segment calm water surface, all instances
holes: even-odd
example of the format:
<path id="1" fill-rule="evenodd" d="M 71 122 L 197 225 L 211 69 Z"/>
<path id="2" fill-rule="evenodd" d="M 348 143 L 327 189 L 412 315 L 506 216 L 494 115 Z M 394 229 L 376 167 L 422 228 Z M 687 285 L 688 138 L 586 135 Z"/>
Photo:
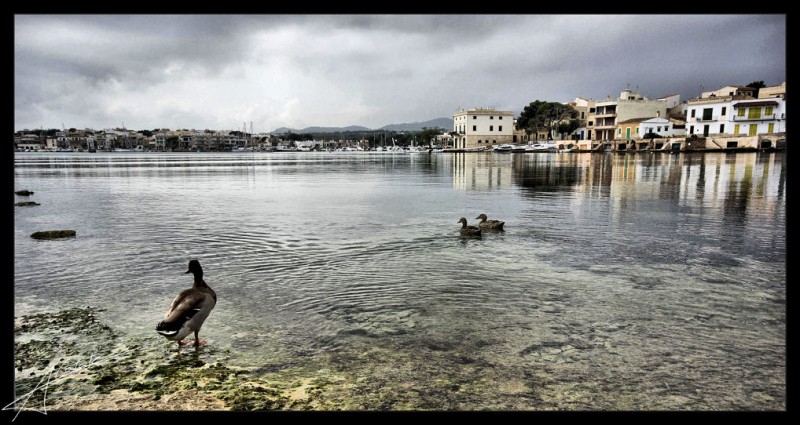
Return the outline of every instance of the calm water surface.
<path id="1" fill-rule="evenodd" d="M 784 153 L 696 154 L 508 154 L 232 153 L 216 154 L 96 153 L 16 153 L 15 190 L 30 189 L 41 206 L 15 209 L 15 314 L 19 316 L 73 306 L 102 306 L 104 320 L 125 335 L 150 341 L 154 351 L 167 353 L 175 347 L 153 331 L 174 296 L 192 283 L 184 273 L 189 258 L 199 259 L 220 300 L 200 334 L 231 363 L 261 373 L 283 372 L 325 377 L 330 383 L 328 396 L 357 409 L 785 409 L 786 361 L 786 161 Z M 469 240 L 459 236 L 458 218 L 465 216 L 472 225 L 480 212 L 506 222 L 506 231 Z M 76 229 L 78 238 L 39 242 L 28 235 L 47 229 Z"/>

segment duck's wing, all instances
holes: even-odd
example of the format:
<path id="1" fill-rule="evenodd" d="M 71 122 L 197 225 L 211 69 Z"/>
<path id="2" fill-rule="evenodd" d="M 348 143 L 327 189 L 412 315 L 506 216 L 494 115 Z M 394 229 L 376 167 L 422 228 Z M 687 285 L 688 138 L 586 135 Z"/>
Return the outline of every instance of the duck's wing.
<path id="1" fill-rule="evenodd" d="M 174 299 L 170 308 L 165 315 L 164 322 L 173 322 L 193 317 L 206 301 L 206 295 L 204 292 L 193 289 L 188 289 L 183 291 Z"/>

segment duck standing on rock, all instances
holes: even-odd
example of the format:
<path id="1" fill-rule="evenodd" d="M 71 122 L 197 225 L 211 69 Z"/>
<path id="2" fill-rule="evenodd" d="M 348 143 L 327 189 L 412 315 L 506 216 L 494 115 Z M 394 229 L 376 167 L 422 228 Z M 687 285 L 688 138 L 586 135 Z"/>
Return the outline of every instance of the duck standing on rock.
<path id="1" fill-rule="evenodd" d="M 460 234 L 463 236 L 481 236 L 481 229 L 476 226 L 468 226 L 466 218 L 462 217 L 457 223 L 462 223 L 462 227 L 460 230 Z"/>
<path id="2" fill-rule="evenodd" d="M 188 269 L 185 273 L 194 273 L 194 282 L 192 288 L 182 291 L 174 300 L 165 315 L 164 320 L 158 323 L 156 331 L 170 340 L 177 341 L 180 346 L 190 344 L 181 340 L 193 331 L 195 336 L 195 347 L 207 343 L 199 339 L 198 335 L 201 327 L 215 305 L 217 300 L 216 294 L 206 283 L 203 279 L 203 270 L 198 260 L 194 259 L 189 262 Z"/>
<path id="3" fill-rule="evenodd" d="M 488 220 L 487 214 L 482 214 L 475 218 L 481 220 L 477 227 L 482 229 L 499 230 L 504 230 L 503 227 L 505 222 L 497 220 Z"/>

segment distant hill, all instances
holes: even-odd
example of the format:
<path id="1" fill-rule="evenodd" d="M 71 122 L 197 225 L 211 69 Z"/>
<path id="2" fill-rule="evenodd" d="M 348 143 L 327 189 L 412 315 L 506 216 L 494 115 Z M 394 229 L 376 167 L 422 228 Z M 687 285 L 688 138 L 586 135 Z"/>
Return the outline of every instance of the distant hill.
<path id="1" fill-rule="evenodd" d="M 417 131 L 422 130 L 423 127 L 432 128 L 442 128 L 449 130 L 453 128 L 453 120 L 450 118 L 439 118 L 421 122 L 394 124 L 386 125 L 380 128 L 380 130 L 395 131 Z"/>
<path id="2" fill-rule="evenodd" d="M 453 120 L 450 118 L 439 118 L 421 122 L 394 124 L 386 125 L 375 130 L 398 131 L 420 131 L 423 127 L 430 128 L 443 128 L 449 131 L 453 126 Z M 283 134 L 291 132 L 296 134 L 311 133 L 311 134 L 318 133 L 353 132 L 362 131 L 374 131 L 364 126 L 351 125 L 346 127 L 325 127 L 313 126 L 300 129 L 281 127 L 272 131 L 273 134 Z"/>
<path id="3" fill-rule="evenodd" d="M 355 131 L 371 131 L 366 127 L 353 125 L 345 127 L 324 127 L 314 126 L 308 127 L 301 129 L 294 129 L 290 128 L 282 127 L 272 131 L 272 133 L 281 134 L 290 132 L 295 133 L 329 133 Z"/>

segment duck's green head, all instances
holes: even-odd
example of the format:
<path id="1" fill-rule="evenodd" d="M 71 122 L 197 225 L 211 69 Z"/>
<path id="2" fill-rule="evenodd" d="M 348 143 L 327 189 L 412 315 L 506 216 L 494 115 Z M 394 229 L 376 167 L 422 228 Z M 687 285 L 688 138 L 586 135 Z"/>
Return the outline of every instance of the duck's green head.
<path id="1" fill-rule="evenodd" d="M 187 272 L 186 270 L 185 274 L 192 273 L 196 275 L 198 274 L 202 275 L 203 271 L 201 266 L 198 260 L 194 259 L 189 262 Z"/>

